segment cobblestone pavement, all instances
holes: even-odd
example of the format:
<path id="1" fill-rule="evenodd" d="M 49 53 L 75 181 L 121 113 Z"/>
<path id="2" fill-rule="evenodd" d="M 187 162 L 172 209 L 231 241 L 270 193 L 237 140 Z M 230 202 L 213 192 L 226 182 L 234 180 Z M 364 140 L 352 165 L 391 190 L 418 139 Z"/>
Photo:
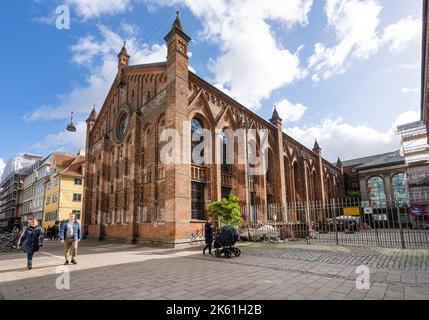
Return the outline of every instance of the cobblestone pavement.
<path id="1" fill-rule="evenodd" d="M 429 299 L 428 250 L 407 250 L 367 247 L 326 246 L 296 242 L 277 244 L 254 243 L 240 245 L 243 255 L 229 259 L 200 254 L 201 247 L 181 249 L 162 249 L 144 248 L 131 245 L 84 241 L 80 244 L 78 264 L 70 266 L 70 289 L 58 290 L 55 285 L 63 267 L 62 249 L 58 242 L 47 241 L 41 252 L 36 255 L 33 262 L 34 268 L 30 271 L 25 268 L 25 256 L 20 252 L 0 255 L 0 299 L 196 299 L 308 299 L 366 299 L 377 300 Z M 370 290 L 360 290 L 356 288 L 356 266 L 366 264 L 370 270 Z"/>
<path id="2" fill-rule="evenodd" d="M 252 255 L 286 259 L 290 259 L 319 262 L 323 263 L 349 265 L 352 266 L 366 265 L 370 267 L 393 270 L 410 271 L 429 271 L 429 250 L 423 249 L 412 249 L 404 250 L 397 248 L 391 248 L 354 246 L 340 247 L 331 246 L 309 245 L 305 244 L 301 245 L 279 244 L 271 246 L 269 250 L 264 249 L 265 244 L 255 244 L 245 249 L 247 255 Z M 283 249 L 288 247 L 288 251 Z"/>

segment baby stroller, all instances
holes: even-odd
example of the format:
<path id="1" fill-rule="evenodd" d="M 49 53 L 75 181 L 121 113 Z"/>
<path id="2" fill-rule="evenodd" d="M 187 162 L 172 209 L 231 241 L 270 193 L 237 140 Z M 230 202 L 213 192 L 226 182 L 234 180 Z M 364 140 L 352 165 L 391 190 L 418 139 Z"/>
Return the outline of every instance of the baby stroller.
<path id="1" fill-rule="evenodd" d="M 238 239 L 239 236 L 236 230 L 230 227 L 225 226 L 222 227 L 220 232 L 216 234 L 214 242 L 215 254 L 216 257 L 221 257 L 223 253 L 226 258 L 230 258 L 233 253 L 236 257 L 240 257 L 241 251 L 239 248 L 235 248 L 234 245 Z"/>

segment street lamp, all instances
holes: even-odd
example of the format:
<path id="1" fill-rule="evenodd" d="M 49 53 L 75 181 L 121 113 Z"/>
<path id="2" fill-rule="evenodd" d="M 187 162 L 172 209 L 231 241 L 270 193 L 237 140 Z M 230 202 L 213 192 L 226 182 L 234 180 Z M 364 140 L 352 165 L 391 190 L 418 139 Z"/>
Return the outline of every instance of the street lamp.
<path id="1" fill-rule="evenodd" d="M 73 112 L 71 112 L 71 120 L 70 124 L 66 127 L 66 130 L 70 132 L 75 132 L 76 130 L 76 128 L 73 123 Z"/>

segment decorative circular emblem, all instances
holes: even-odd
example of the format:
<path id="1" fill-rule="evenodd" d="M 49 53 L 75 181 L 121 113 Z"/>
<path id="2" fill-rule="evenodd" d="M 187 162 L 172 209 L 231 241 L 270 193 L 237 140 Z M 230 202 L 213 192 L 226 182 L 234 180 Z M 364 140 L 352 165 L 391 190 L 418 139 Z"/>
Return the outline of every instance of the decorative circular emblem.
<path id="1" fill-rule="evenodd" d="M 128 130 L 130 113 L 128 108 L 127 106 L 123 106 L 119 111 L 115 122 L 114 131 L 114 136 L 117 143 L 121 142 L 124 138 Z"/>

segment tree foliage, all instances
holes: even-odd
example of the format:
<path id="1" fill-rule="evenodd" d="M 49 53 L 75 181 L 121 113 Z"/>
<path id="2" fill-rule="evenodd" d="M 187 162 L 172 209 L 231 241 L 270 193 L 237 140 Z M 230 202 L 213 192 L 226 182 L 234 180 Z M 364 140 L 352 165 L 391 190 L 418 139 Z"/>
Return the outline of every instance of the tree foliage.
<path id="1" fill-rule="evenodd" d="M 352 200 L 356 201 L 360 201 L 362 199 L 361 192 L 359 191 L 348 191 L 346 194 L 346 200 L 348 200 L 352 201 Z"/>
<path id="2" fill-rule="evenodd" d="M 209 216 L 218 218 L 218 219 L 221 224 L 236 228 L 243 222 L 240 212 L 239 198 L 231 193 L 227 198 L 223 198 L 219 201 L 213 201 L 209 206 L 210 210 L 209 212 Z"/>

